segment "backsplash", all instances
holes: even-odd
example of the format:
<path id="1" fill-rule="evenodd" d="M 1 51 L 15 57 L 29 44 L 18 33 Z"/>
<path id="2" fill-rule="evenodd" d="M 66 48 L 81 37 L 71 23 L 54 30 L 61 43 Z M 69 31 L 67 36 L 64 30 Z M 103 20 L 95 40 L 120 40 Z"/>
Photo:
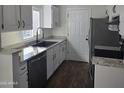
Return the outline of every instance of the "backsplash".
<path id="1" fill-rule="evenodd" d="M 24 42 L 23 38 L 22 40 L 21 32 L 19 31 L 12 31 L 14 32 L 9 32 L 1 33 L 1 46 L 2 48 L 7 46 L 15 44 Z M 44 29 L 44 33 L 45 37 L 48 37 L 52 35 L 52 33 L 51 29 Z"/>
<path id="2" fill-rule="evenodd" d="M 12 32 L 9 32 L 1 33 L 1 47 L 9 46 L 10 45 L 18 43 L 23 42 L 22 37 L 21 39 L 21 35 L 19 31 L 15 32 L 16 31 Z"/>

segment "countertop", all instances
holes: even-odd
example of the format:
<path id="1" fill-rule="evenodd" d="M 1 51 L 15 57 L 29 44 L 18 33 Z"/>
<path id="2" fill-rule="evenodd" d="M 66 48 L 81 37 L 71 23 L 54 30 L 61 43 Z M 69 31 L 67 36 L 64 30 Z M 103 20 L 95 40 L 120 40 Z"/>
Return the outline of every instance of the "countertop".
<path id="1" fill-rule="evenodd" d="M 97 46 L 99 45 L 95 46 L 95 49 L 100 49 L 109 50 L 120 51 L 121 49 L 121 47 L 117 47 L 107 46 Z"/>
<path id="2" fill-rule="evenodd" d="M 93 56 L 92 61 L 93 64 L 98 65 L 111 67 L 124 68 L 124 61 L 121 59 L 107 58 L 103 57 L 99 57 Z"/>
<path id="3" fill-rule="evenodd" d="M 51 37 L 44 39 L 43 41 L 51 41 L 56 42 L 58 42 L 54 44 L 49 47 L 36 47 L 30 46 L 36 43 L 36 41 L 27 42 L 25 43 L 21 43 L 9 46 L 6 47 L 1 49 L 0 53 L 7 55 L 12 55 L 10 54 L 17 53 L 18 52 L 21 58 L 21 61 L 24 61 L 31 57 L 36 55 L 47 50 L 60 43 L 66 40 L 66 37 L 62 37 L 59 36 L 55 37 Z M 41 41 L 39 42 L 42 42 L 42 39 Z"/>

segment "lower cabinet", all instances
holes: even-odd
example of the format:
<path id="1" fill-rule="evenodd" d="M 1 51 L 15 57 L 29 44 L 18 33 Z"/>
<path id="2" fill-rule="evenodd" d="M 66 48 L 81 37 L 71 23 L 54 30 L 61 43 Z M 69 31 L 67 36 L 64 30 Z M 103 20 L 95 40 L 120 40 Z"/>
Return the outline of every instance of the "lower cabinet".
<path id="1" fill-rule="evenodd" d="M 28 73 L 27 66 L 27 62 L 25 62 L 19 66 L 19 87 L 22 88 L 28 88 Z"/>
<path id="2" fill-rule="evenodd" d="M 19 77 L 19 87 L 22 88 L 28 88 L 28 78 L 27 74 L 28 72 L 27 71 L 25 72 L 21 75 Z"/>
<path id="3" fill-rule="evenodd" d="M 65 60 L 66 54 L 66 41 L 65 41 L 61 43 L 60 46 L 60 60 L 59 64 L 60 64 Z"/>
<path id="4" fill-rule="evenodd" d="M 66 45 L 66 41 L 61 42 L 63 43 L 57 44 L 57 45 L 53 47 L 48 50 L 47 51 L 47 79 L 49 79 L 49 78 L 60 65 L 65 59 Z"/>
<path id="5" fill-rule="evenodd" d="M 95 65 L 95 74 L 94 87 L 97 88 L 124 88 L 124 79 L 123 81 L 124 77 L 124 69 L 122 68 L 117 67 L 103 66 L 99 65 Z"/>
<path id="6" fill-rule="evenodd" d="M 53 67 L 54 71 L 57 69 L 60 64 L 59 65 L 60 61 L 60 56 L 61 58 L 60 53 L 59 48 L 60 50 L 59 45 L 60 44 L 56 45 L 53 49 L 54 53 L 53 51 L 53 61 L 54 59 L 53 63 Z"/>
<path id="7" fill-rule="evenodd" d="M 52 48 L 48 50 L 47 51 L 47 79 L 52 75 L 54 71 L 53 68 L 53 48 Z"/>

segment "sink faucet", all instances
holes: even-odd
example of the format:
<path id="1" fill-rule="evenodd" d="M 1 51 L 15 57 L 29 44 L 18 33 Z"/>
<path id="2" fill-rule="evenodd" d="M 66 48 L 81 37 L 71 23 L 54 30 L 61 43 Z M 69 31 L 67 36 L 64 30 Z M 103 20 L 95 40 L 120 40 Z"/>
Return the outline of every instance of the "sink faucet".
<path id="1" fill-rule="evenodd" d="M 38 37 L 38 31 L 41 30 L 42 30 L 42 37 L 44 40 L 44 32 L 42 28 L 40 27 L 38 27 L 36 33 L 36 43 L 40 42 L 37 40 L 39 40 Z"/>

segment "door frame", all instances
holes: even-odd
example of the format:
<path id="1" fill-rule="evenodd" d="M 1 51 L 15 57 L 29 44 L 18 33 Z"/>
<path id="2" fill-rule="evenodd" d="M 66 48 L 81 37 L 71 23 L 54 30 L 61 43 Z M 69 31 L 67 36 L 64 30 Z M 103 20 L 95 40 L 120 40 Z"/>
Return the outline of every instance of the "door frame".
<path id="1" fill-rule="evenodd" d="M 67 44 L 67 49 L 66 60 L 70 59 L 69 58 L 69 49 L 68 51 L 69 46 L 68 42 L 69 36 L 68 38 L 69 33 L 68 26 L 68 14 L 71 10 L 72 11 L 76 10 L 74 11 L 79 10 L 88 10 L 89 16 L 89 26 L 88 35 L 89 37 L 90 25 L 90 18 L 92 17 L 91 13 L 92 15 L 92 9 L 90 8 L 67 8 L 66 13 L 66 24 L 67 22 L 66 27 L 67 25 L 66 30 Z M 89 63 L 90 61 L 90 45 L 89 47 Z M 88 42 L 89 44 L 89 41 Z"/>

